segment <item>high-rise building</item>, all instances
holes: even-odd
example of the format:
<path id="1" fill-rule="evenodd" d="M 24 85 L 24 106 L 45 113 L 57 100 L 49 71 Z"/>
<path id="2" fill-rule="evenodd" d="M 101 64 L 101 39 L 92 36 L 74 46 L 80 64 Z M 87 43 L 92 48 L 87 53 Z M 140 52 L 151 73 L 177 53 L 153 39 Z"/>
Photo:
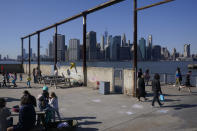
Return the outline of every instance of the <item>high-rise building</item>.
<path id="1" fill-rule="evenodd" d="M 96 36 L 96 32 L 92 31 L 91 31 L 87 33 L 87 37 L 86 41 L 87 47 L 86 45 L 87 49 L 87 54 L 86 52 L 87 56 L 87 59 L 90 60 L 95 60 L 96 58 L 96 42 L 97 44 Z"/>
<path id="2" fill-rule="evenodd" d="M 190 57 L 190 44 L 185 44 L 184 47 L 184 57 Z"/>
<path id="3" fill-rule="evenodd" d="M 114 61 L 119 60 L 120 56 L 120 50 L 121 40 L 121 36 L 114 36 L 113 39 L 113 43 L 110 49 L 110 59 Z"/>
<path id="4" fill-rule="evenodd" d="M 113 42 L 113 38 L 112 35 L 109 35 L 107 39 L 107 45 L 105 47 L 105 60 L 110 60 L 110 53 Z"/>
<path id="5" fill-rule="evenodd" d="M 168 47 L 164 47 L 162 48 L 161 49 L 161 59 L 166 60 L 168 60 L 170 58 L 170 54 L 167 48 Z"/>
<path id="6" fill-rule="evenodd" d="M 147 54 L 146 57 L 147 55 L 147 60 L 152 60 L 152 35 L 149 35 L 148 38 L 148 43 L 147 50 Z"/>
<path id="7" fill-rule="evenodd" d="M 78 39 L 70 39 L 69 42 L 69 61 L 76 61 L 80 60 L 80 40 Z"/>
<path id="8" fill-rule="evenodd" d="M 154 45 L 152 48 L 152 60 L 157 61 L 161 59 L 161 46 L 159 45 Z"/>
<path id="9" fill-rule="evenodd" d="M 127 46 L 126 39 L 126 37 L 125 32 L 122 36 L 122 47 Z"/>
<path id="10" fill-rule="evenodd" d="M 142 60 L 146 60 L 146 40 L 143 38 L 142 37 L 139 41 L 139 48 L 142 56 Z"/>
<path id="11" fill-rule="evenodd" d="M 104 39 L 104 35 L 102 35 L 101 38 L 101 45 L 100 43 L 101 47 L 101 51 L 103 51 L 105 46 Z"/>
<path id="12" fill-rule="evenodd" d="M 104 48 L 105 46 L 106 44 L 107 46 L 107 42 L 108 34 L 107 29 L 104 34 Z"/>
<path id="13" fill-rule="evenodd" d="M 130 47 L 126 46 L 122 46 L 124 47 L 120 47 L 120 60 L 130 60 L 131 58 L 131 53 L 130 55 L 131 51 L 130 53 Z"/>
<path id="14" fill-rule="evenodd" d="M 57 34 L 57 60 L 60 61 L 65 61 L 65 35 Z M 53 36 L 53 47 L 55 47 L 55 40 L 55 36 Z M 53 50 L 53 54 L 55 52 L 55 48 Z"/>
<path id="15" fill-rule="evenodd" d="M 48 50 L 49 54 L 48 52 L 49 58 L 54 58 L 54 50 L 53 46 L 54 48 L 52 41 L 50 41 L 48 46 Z"/>

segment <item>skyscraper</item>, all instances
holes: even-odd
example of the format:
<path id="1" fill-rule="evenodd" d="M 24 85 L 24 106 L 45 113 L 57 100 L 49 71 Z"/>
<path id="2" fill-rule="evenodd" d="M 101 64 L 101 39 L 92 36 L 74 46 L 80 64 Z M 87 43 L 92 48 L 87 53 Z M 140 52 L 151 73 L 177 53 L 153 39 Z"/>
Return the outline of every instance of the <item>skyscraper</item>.
<path id="1" fill-rule="evenodd" d="M 127 46 L 126 39 L 126 37 L 125 32 L 122 36 L 122 47 Z"/>
<path id="2" fill-rule="evenodd" d="M 104 41 L 105 43 L 104 39 L 104 35 L 102 35 L 101 38 L 101 51 L 103 51 L 105 46 L 105 44 Z"/>
<path id="3" fill-rule="evenodd" d="M 86 41 L 87 47 L 87 54 L 86 52 L 87 56 L 87 59 L 91 60 L 95 60 L 97 58 L 96 55 L 96 42 L 97 44 L 96 36 L 96 32 L 92 31 L 91 31 L 87 33 L 87 37 Z"/>
<path id="4" fill-rule="evenodd" d="M 65 61 L 65 35 L 57 34 L 57 60 L 60 61 Z M 55 36 L 53 36 L 53 45 L 55 42 Z M 55 49 L 54 47 L 54 51 L 55 53 Z"/>
<path id="5" fill-rule="evenodd" d="M 149 35 L 148 38 L 148 42 L 147 53 L 146 57 L 147 55 L 147 60 L 152 60 L 152 35 Z"/>
<path id="6" fill-rule="evenodd" d="M 116 61 L 114 60 L 119 60 L 120 56 L 120 50 L 121 40 L 121 36 L 114 36 L 113 39 L 113 43 L 110 49 L 110 59 Z"/>
<path id="7" fill-rule="evenodd" d="M 139 48 L 142 56 L 142 60 L 146 60 L 146 40 L 143 38 L 142 37 L 139 41 Z"/>
<path id="8" fill-rule="evenodd" d="M 157 61 L 161 59 L 161 46 L 159 45 L 154 45 L 152 49 L 152 60 Z"/>
<path id="9" fill-rule="evenodd" d="M 107 45 L 105 47 L 105 60 L 110 60 L 110 56 L 111 48 L 113 43 L 113 39 L 112 35 L 109 35 L 107 39 Z"/>
<path id="10" fill-rule="evenodd" d="M 49 58 L 54 58 L 53 50 L 54 52 L 54 50 L 52 41 L 50 41 L 48 46 L 48 50 L 49 54 L 48 52 Z"/>
<path id="11" fill-rule="evenodd" d="M 80 40 L 78 39 L 70 39 L 69 42 L 69 60 L 72 61 L 76 61 L 80 59 Z"/>
<path id="12" fill-rule="evenodd" d="M 184 47 L 184 57 L 190 57 L 190 44 L 185 44 Z"/>

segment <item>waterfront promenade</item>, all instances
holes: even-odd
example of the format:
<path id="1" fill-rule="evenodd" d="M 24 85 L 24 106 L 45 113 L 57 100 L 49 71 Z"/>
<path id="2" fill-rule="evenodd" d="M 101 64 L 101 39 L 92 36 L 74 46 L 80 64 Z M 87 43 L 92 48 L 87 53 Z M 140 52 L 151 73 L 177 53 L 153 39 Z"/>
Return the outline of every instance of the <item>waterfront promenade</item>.
<path id="1" fill-rule="evenodd" d="M 59 108 L 61 116 L 66 119 L 73 118 L 78 119 L 80 127 L 77 130 L 88 131 L 104 130 L 107 131 L 129 131 L 133 130 L 138 131 L 175 131 L 173 130 L 181 131 L 179 130 L 188 131 L 196 131 L 197 129 L 196 120 L 197 122 L 197 87 L 192 87 L 193 94 L 189 94 L 188 90 L 184 89 L 179 92 L 175 87 L 167 85 L 162 85 L 162 90 L 165 95 L 166 100 L 163 107 L 159 108 L 156 102 L 155 107 L 151 106 L 152 95 L 150 86 L 146 87 L 147 92 L 149 101 L 144 102 L 138 102 L 135 98 L 128 96 L 120 94 L 116 94 L 104 95 L 98 93 L 98 90 L 94 90 L 91 88 L 84 87 L 62 88 L 55 89 L 54 87 L 49 88 L 49 92 L 55 91 L 59 99 Z M 23 91 L 27 89 L 30 93 L 36 97 L 41 93 L 43 85 L 39 84 L 32 84 L 32 88 L 26 88 L 26 84 L 24 80 L 23 82 L 17 82 L 18 87 L 14 88 L 0 88 L 0 97 L 5 97 L 7 100 L 7 107 L 11 108 L 11 107 L 15 105 L 19 105 L 20 101 Z M 18 118 L 14 117 L 14 122 L 15 124 Z"/>

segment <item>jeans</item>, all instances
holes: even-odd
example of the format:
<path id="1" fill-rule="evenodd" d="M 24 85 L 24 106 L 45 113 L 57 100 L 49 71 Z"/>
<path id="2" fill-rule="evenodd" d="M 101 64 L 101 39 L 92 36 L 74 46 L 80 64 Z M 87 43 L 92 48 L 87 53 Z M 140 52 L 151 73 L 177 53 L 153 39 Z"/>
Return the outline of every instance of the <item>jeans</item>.
<path id="1" fill-rule="evenodd" d="M 156 91 L 155 93 L 154 91 L 154 96 L 152 102 L 152 106 L 154 106 L 155 101 L 157 101 L 159 105 L 163 105 L 160 103 L 159 97 L 159 93 Z"/>

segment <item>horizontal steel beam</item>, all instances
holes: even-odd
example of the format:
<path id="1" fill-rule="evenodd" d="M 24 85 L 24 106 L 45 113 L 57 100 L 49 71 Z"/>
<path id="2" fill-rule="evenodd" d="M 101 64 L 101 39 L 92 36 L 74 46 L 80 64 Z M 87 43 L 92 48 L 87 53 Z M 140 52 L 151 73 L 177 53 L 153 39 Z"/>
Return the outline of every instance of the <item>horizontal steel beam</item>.
<path id="1" fill-rule="evenodd" d="M 125 0 L 111 0 L 109 1 L 104 3 L 88 10 L 82 12 L 78 14 L 73 16 L 61 21 L 54 24 L 46 27 L 35 32 L 30 34 L 23 37 L 21 38 L 23 39 L 27 38 L 31 36 L 35 35 L 39 32 L 43 32 L 50 29 L 60 25 L 68 22 L 72 20 L 76 19 L 85 15 L 86 13 L 86 15 L 102 9 L 115 4 L 121 2 Z"/>
<path id="2" fill-rule="evenodd" d="M 165 0 L 163 1 L 149 5 L 144 7 L 138 8 L 137 7 L 137 11 L 145 9 L 150 8 L 154 6 L 160 5 L 166 3 L 174 1 L 175 0 Z"/>

